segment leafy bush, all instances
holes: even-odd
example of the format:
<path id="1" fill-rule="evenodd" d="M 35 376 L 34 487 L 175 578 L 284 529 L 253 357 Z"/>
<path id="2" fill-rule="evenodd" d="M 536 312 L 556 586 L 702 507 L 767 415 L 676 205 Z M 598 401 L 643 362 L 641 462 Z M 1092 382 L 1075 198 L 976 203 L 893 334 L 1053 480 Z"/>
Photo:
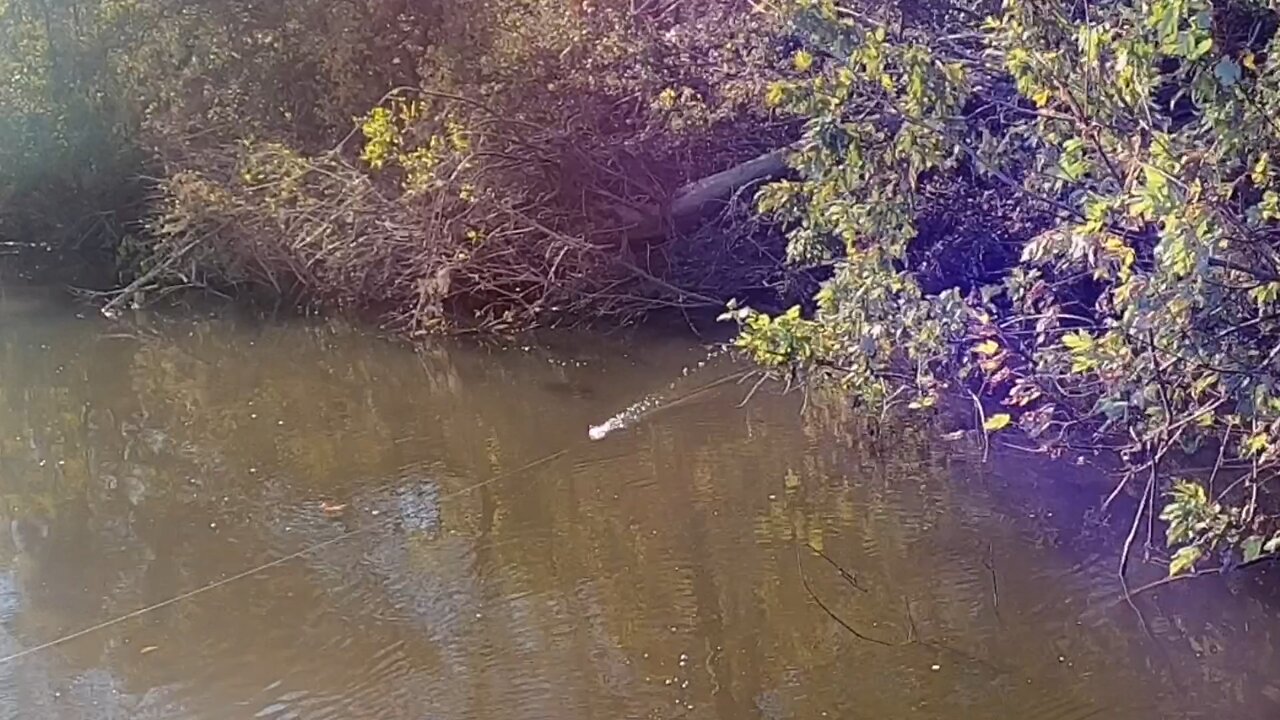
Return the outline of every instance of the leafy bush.
<path id="1" fill-rule="evenodd" d="M 142 190 L 137 180 L 141 156 L 129 138 L 137 120 L 128 107 L 130 90 L 119 71 L 118 55 L 133 38 L 131 9 L 126 3 L 110 3 L 99 13 L 80 13 L 76 3 L 14 1 L 0 4 L 0 126 L 0 251 L 11 246 L 49 250 L 71 248 L 92 260 L 102 260 L 98 251 L 107 249 L 137 216 Z"/>
<path id="2" fill-rule="evenodd" d="M 650 308 L 720 303 L 721 289 L 776 276 L 780 267 L 753 244 L 758 238 L 729 234 L 715 244 L 669 242 L 663 206 L 680 185 L 769 150 L 789 137 L 792 123 L 771 121 L 757 102 L 776 56 L 769 23 L 736 0 L 707 0 L 694 7 L 636 6 L 628 1 L 582 6 L 567 14 L 560 3 L 440 2 L 430 8 L 430 31 L 410 45 L 411 78 L 382 77 L 366 86 L 379 88 L 380 98 L 357 98 L 345 106 L 358 128 L 334 120 L 300 135 L 286 124 L 212 126 L 184 102 L 152 117 L 151 132 L 165 166 L 152 266 L 183 273 L 170 280 L 260 284 L 315 300 L 377 310 L 408 334 L 461 326 L 503 331 L 586 318 L 628 319 Z M 300 176 L 282 179 L 270 169 L 246 167 L 265 142 L 296 153 Z M 239 51 L 232 58 L 252 58 L 252 68 L 298 65 L 292 40 L 266 61 Z M 345 95 L 347 72 L 325 72 L 332 82 L 315 95 L 329 102 Z M 240 94 L 258 99 L 265 91 L 252 87 L 239 94 L 220 87 L 204 92 L 231 108 Z M 380 72 L 376 59 L 355 58 L 350 67 Z M 238 59 L 224 75 L 256 78 Z M 184 139 L 195 131 L 202 139 L 194 146 Z"/>
<path id="3" fill-rule="evenodd" d="M 32 142 L 5 146 L 17 159 L 0 172 L 0 213 L 14 233 L 74 246 L 71 236 L 56 241 L 43 221 L 113 212 L 127 203 L 111 197 L 95 199 L 82 212 L 68 213 L 63 198 L 88 198 L 75 178 L 90 165 L 102 190 L 130 189 L 130 208 L 103 238 L 136 282 L 116 305 L 145 289 L 167 285 L 264 286 L 291 297 L 374 310 L 408 333 L 471 325 L 497 331 L 606 315 L 625 320 L 650 308 L 718 304 L 730 285 L 769 288 L 785 274 L 760 236 L 769 232 L 741 206 L 725 216 L 753 232 L 712 232 L 704 225 L 673 227 L 665 206 L 682 185 L 783 145 L 794 136 L 795 122 L 774 120 L 757 101 L 768 81 L 782 76 L 775 21 L 743 0 L 664 3 L 467 0 L 203 1 L 42 0 L 1 5 L 10 33 L 0 61 L 20 81 L 0 102 L 7 135 L 25 132 Z M 118 162 L 85 161 L 88 142 Z M 44 207 L 23 206 L 23 194 L 49 198 Z M 671 241 L 679 233 L 695 233 L 699 242 Z"/>
<path id="4" fill-rule="evenodd" d="M 1081 4 L 1047 0 L 1007 0 L 992 17 L 938 33 L 891 7 L 869 14 L 825 0 L 793 0 L 783 10 L 807 42 L 795 61 L 806 77 L 771 88 L 771 104 L 806 121 L 803 142 L 791 161 L 799 179 L 775 183 L 759 194 L 760 208 L 788 222 L 790 259 L 834 266 L 810 320 L 746 313 L 740 344 L 773 364 L 780 348 L 812 372 L 835 378 L 867 403 L 930 406 L 944 389 L 973 391 L 1001 410 L 1045 452 L 1107 447 L 1119 452 L 1140 501 L 1125 555 L 1161 491 L 1174 488 L 1166 507 L 1174 573 L 1188 572 L 1211 553 L 1228 564 L 1257 560 L 1280 547 L 1274 500 L 1266 496 L 1280 466 L 1280 199 L 1274 188 L 1280 149 L 1280 53 L 1276 14 L 1268 5 L 1241 0 L 1148 0 Z M 952 186 L 1013 199 L 1027 209 L 993 237 L 960 236 L 965 254 L 1007 258 L 995 276 L 957 263 L 939 269 L 924 261 L 941 241 L 923 234 L 920 219 L 941 200 L 931 188 Z M 1205 447 L 1211 470 L 1196 474 L 1172 459 L 1191 456 Z"/>

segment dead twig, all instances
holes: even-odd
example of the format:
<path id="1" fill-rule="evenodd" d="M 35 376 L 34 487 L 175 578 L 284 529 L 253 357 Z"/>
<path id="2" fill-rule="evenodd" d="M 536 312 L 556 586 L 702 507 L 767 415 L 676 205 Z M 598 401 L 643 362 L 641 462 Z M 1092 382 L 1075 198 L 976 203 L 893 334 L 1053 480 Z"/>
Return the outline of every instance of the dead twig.
<path id="1" fill-rule="evenodd" d="M 837 563 L 822 551 L 817 548 L 810 543 L 805 543 L 806 547 L 830 564 L 850 586 L 864 593 L 869 591 L 860 585 L 855 576 Z"/>
<path id="2" fill-rule="evenodd" d="M 987 421 L 984 410 L 978 397 L 971 390 L 967 392 L 971 398 L 975 412 L 975 417 L 977 421 L 977 431 L 980 432 L 983 455 L 982 459 L 984 463 L 988 461 L 990 446 L 990 440 L 989 433 L 986 426 Z"/>
<path id="3" fill-rule="evenodd" d="M 860 632 L 830 609 L 817 595 L 813 590 L 804 571 L 799 549 L 799 542 L 794 545 L 797 565 L 802 584 L 808 595 L 828 616 L 852 635 L 863 641 L 886 647 L 902 647 L 916 642 L 913 631 L 909 630 L 909 636 L 905 641 L 895 642 L 873 637 Z"/>
<path id="4" fill-rule="evenodd" d="M 989 542 L 987 548 L 987 555 L 983 562 L 990 575 L 992 589 L 993 607 L 997 621 L 1001 622 L 999 606 L 1000 605 L 998 579 L 994 561 L 994 555 L 993 544 Z"/>
<path id="5" fill-rule="evenodd" d="M 1123 545 L 1117 572 L 1118 577 L 1123 593 L 1123 598 L 1138 618 L 1143 629 L 1150 639 L 1152 636 L 1143 614 L 1133 601 L 1127 580 L 1127 567 L 1132 547 L 1140 527 L 1144 511 L 1148 502 L 1154 502 L 1152 495 L 1158 475 L 1157 470 L 1158 462 L 1153 462 L 1147 484 L 1143 492 L 1130 529 Z"/>

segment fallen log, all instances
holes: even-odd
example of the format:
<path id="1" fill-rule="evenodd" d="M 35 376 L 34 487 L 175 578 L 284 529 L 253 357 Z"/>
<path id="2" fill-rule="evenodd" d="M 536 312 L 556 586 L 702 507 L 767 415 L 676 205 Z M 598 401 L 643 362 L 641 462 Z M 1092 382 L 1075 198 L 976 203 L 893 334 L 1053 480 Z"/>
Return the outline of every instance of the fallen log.
<path id="1" fill-rule="evenodd" d="M 784 147 L 746 161 L 722 171 L 688 183 L 676 190 L 664 208 L 655 208 L 643 213 L 630 207 L 617 209 L 617 215 L 632 226 L 625 236 L 627 244 L 634 248 L 657 244 L 666 239 L 672 230 L 687 226 L 704 218 L 715 208 L 723 205 L 744 188 L 752 184 L 778 179 L 787 173 L 786 157 L 794 150 L 790 147 Z"/>

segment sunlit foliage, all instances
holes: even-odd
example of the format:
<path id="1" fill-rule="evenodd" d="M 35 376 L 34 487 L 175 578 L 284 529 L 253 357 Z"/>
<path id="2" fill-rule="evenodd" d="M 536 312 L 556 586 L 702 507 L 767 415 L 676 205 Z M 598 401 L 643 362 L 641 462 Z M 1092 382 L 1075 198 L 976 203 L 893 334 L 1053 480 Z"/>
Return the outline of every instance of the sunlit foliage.
<path id="1" fill-rule="evenodd" d="M 1280 197 L 1274 189 L 1280 134 L 1276 12 L 1266 3 L 1148 0 L 1131 3 L 1067 3 L 1054 0 L 1010 0 L 941 34 L 889 8 L 869 14 L 826 0 L 800 0 L 781 9 L 808 39 L 796 62 L 806 77 L 774 86 L 767 99 L 779 109 L 806 119 L 805 138 L 792 160 L 799 179 L 775 184 L 760 193 L 760 207 L 790 223 L 790 259 L 835 267 L 811 320 L 746 314 L 741 344 L 772 365 L 781 349 L 810 369 L 834 376 L 868 402 L 928 406 L 944 389 L 976 391 L 1043 449 L 1057 453 L 1100 445 L 1118 449 L 1140 502 L 1136 524 L 1176 478 L 1168 509 L 1173 574 L 1190 571 L 1203 556 L 1248 563 L 1276 550 L 1280 538 L 1266 493 L 1280 459 L 1280 312 Z M 968 266 L 931 267 L 919 220 L 936 200 L 929 187 L 956 178 L 972 192 L 1014 196 L 1032 220 L 1000 237 L 967 238 L 964 253 L 1006 257 L 996 274 L 973 273 Z M 1180 472 L 1201 447 L 1212 471 Z"/>

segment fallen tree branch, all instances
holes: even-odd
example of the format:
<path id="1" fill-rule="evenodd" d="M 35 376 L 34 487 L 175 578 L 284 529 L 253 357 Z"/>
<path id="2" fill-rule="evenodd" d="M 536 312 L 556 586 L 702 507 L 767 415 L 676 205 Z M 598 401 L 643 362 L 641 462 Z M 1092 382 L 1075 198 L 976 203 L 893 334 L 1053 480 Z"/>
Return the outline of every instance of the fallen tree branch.
<path id="1" fill-rule="evenodd" d="M 863 634 L 854 628 L 847 622 L 841 618 L 833 611 L 819 598 L 810 585 L 801 560 L 798 542 L 795 547 L 797 566 L 803 586 L 810 597 L 824 612 L 847 631 L 860 640 L 887 647 L 900 647 L 916 642 L 915 633 L 910 631 L 907 640 L 899 642 L 888 641 Z"/>
<path id="2" fill-rule="evenodd" d="M 706 215 L 714 204 L 729 200 L 741 189 L 754 183 L 777 179 L 788 171 L 786 159 L 795 148 L 790 146 L 774 150 L 724 170 L 686 184 L 677 190 L 665 208 L 651 210 L 646 218 L 630 207 L 618 211 L 637 226 L 625 235 L 628 243 L 651 243 L 666 237 L 670 228 L 696 221 Z"/>
<path id="3" fill-rule="evenodd" d="M 168 255 L 148 271 L 120 290 L 118 294 L 101 309 L 102 314 L 111 317 L 116 313 L 119 306 L 159 275 L 185 256 L 200 243 L 218 233 L 230 223 L 229 219 L 203 235 L 196 236 L 190 240 L 178 250 Z"/>

